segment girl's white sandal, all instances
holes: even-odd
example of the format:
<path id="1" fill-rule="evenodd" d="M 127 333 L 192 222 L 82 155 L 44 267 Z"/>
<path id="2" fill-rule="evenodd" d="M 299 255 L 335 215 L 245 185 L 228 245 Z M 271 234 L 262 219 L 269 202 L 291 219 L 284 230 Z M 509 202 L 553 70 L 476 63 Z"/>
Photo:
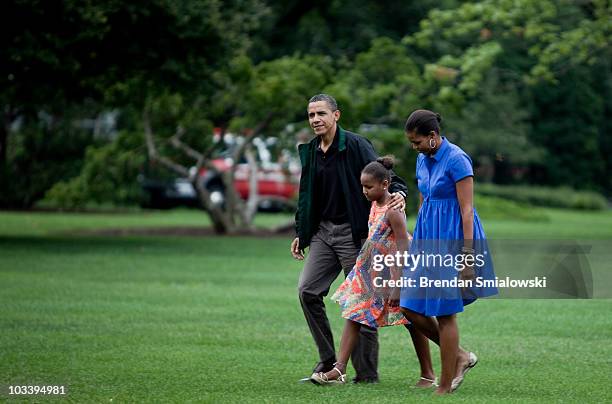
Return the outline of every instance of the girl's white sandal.
<path id="1" fill-rule="evenodd" d="M 339 375 L 337 379 L 330 379 L 327 377 L 325 372 L 314 373 L 311 378 L 311 381 L 316 384 L 323 385 L 346 384 L 346 374 L 343 374 L 335 365 L 332 371 L 336 371 Z"/>

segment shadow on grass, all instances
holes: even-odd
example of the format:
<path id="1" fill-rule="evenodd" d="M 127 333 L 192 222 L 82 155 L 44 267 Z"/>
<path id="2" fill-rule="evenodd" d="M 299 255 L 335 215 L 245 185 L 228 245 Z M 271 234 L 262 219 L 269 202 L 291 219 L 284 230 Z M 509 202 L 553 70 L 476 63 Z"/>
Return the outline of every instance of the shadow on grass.
<path id="1" fill-rule="evenodd" d="M 42 236 L 0 236 L 0 249 L 3 257 L 14 256 L 50 255 L 89 254 L 104 254 L 137 255 L 145 253 L 149 255 L 191 255 L 206 256 L 210 254 L 231 256 L 242 255 L 260 256 L 263 251 L 271 251 L 282 250 L 284 257 L 285 247 L 289 245 L 290 240 L 287 236 L 272 237 L 233 236 L 229 237 L 218 236 L 202 237 L 155 236 L 105 236 L 72 236 L 64 235 Z"/>

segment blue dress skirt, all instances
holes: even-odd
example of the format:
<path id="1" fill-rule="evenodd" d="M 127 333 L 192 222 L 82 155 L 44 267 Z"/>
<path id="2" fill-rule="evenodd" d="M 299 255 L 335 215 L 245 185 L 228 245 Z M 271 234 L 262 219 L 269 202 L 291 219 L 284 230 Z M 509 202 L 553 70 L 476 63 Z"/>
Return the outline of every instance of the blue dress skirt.
<path id="1" fill-rule="evenodd" d="M 443 138 L 442 144 L 433 157 L 420 154 L 417 160 L 417 175 L 419 190 L 423 197 L 423 202 L 419 211 L 410 250 L 412 260 L 404 270 L 405 285 L 402 289 L 400 306 L 427 316 L 440 316 L 453 314 L 463 311 L 465 305 L 472 303 L 478 298 L 497 294 L 497 289 L 488 282 L 495 279 L 492 259 L 486 240 L 484 229 L 477 213 L 474 208 L 473 247 L 476 250 L 473 259 L 474 278 L 470 284 L 461 283 L 460 272 L 465 266 L 461 248 L 464 244 L 461 212 L 456 193 L 456 182 L 473 175 L 471 160 L 467 154 L 457 146 Z"/>

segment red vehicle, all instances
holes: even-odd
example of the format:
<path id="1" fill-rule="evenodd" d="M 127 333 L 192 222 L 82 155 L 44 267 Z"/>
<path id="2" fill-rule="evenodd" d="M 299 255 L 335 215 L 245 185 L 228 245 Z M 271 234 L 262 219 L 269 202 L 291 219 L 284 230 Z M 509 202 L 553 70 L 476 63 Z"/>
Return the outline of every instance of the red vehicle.
<path id="1" fill-rule="evenodd" d="M 259 210 L 277 211 L 294 205 L 293 201 L 298 192 L 301 167 L 298 160 L 285 149 L 281 150 L 276 162 L 272 162 L 272 154 L 269 149 L 276 144 L 275 138 L 266 139 L 254 138 L 253 143 L 257 152 L 257 189 L 259 197 Z M 169 182 L 150 181 L 143 184 L 143 188 L 149 195 L 147 207 L 160 208 L 168 208 L 178 206 L 199 206 L 198 197 L 190 181 L 185 178 L 179 178 Z M 203 168 L 198 175 L 205 187 L 210 191 L 212 202 L 219 205 L 223 204 L 225 200 L 225 187 L 218 173 Z M 250 168 L 246 162 L 240 162 L 236 169 L 234 179 L 234 186 L 240 197 L 246 200 L 249 195 Z M 220 174 L 232 168 L 233 160 L 228 157 L 220 157 L 212 161 Z M 229 139 L 225 139 L 225 144 L 235 145 L 234 137 L 229 134 Z M 225 156 L 230 154 L 231 147 L 228 147 Z"/>
<path id="2" fill-rule="evenodd" d="M 257 190 L 261 199 L 271 198 L 278 200 L 291 200 L 298 193 L 300 171 L 293 168 L 287 167 L 283 168 L 281 164 L 277 163 L 270 163 L 258 167 L 257 178 Z M 250 166 L 245 163 L 240 163 L 236 169 L 234 177 L 234 186 L 236 190 L 243 199 L 247 199 L 249 195 Z M 220 172 L 224 172 L 230 169 L 232 164 L 230 159 L 217 159 L 212 162 Z M 207 169 L 202 169 L 199 176 L 204 179 L 207 178 Z"/>

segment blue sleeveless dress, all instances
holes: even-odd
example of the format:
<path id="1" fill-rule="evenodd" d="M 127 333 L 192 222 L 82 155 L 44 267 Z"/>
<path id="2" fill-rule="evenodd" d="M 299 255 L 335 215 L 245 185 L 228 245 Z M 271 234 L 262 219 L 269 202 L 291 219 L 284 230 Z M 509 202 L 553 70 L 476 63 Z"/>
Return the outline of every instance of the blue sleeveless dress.
<path id="1" fill-rule="evenodd" d="M 442 144 L 435 155 L 430 157 L 420 153 L 417 159 L 416 170 L 419 190 L 424 199 L 417 218 L 410 250 L 413 261 L 404 271 L 404 279 L 414 279 L 414 287 L 402 287 L 400 306 L 427 316 L 441 316 L 462 312 L 465 305 L 470 304 L 478 298 L 498 294 L 495 287 L 479 286 L 475 279 L 470 287 L 451 286 L 453 279 L 459 280 L 462 259 L 463 233 L 461 213 L 456 191 L 456 182 L 473 175 L 472 162 L 469 156 L 460 148 L 443 137 Z M 476 278 L 483 280 L 491 280 L 495 279 L 492 261 L 482 224 L 474 208 L 473 243 L 477 263 L 473 266 Z M 420 257 L 420 262 L 414 259 Z"/>

